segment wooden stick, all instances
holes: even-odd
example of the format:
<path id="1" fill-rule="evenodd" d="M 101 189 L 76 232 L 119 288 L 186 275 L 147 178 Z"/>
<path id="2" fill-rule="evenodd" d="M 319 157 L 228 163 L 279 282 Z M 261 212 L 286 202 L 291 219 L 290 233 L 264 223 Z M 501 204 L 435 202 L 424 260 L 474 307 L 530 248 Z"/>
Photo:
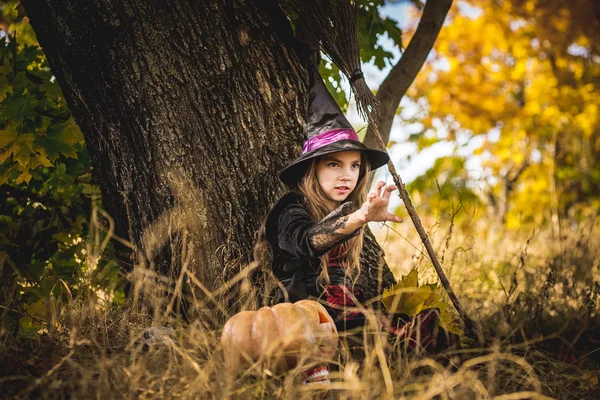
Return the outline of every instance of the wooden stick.
<path id="1" fill-rule="evenodd" d="M 461 303 L 455 294 L 447 277 L 436 255 L 431 242 L 412 203 L 401 177 L 397 173 L 391 157 L 387 165 L 395 183 L 399 190 L 399 194 L 416 229 L 424 245 L 431 260 L 442 285 L 459 315 L 464 325 L 466 334 L 477 339 L 480 344 L 484 344 L 484 337 L 478 325 L 469 317 Z M 381 150 L 387 152 L 386 147 L 382 139 L 377 126 L 377 120 L 372 113 L 369 119 L 377 142 Z"/>

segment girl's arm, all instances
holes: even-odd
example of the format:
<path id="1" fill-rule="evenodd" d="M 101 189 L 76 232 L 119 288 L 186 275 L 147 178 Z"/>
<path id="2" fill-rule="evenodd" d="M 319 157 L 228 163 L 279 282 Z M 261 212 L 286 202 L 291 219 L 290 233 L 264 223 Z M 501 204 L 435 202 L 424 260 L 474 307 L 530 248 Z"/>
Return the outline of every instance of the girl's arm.
<path id="1" fill-rule="evenodd" d="M 302 206 L 289 207 L 282 214 L 280 219 L 279 246 L 295 257 L 317 257 L 325 253 L 334 246 L 355 236 L 364 225 L 372 221 L 387 221 L 402 222 L 401 218 L 387 212 L 391 192 L 397 189 L 393 184 L 382 190 L 386 183 L 380 181 L 377 185 L 376 191 L 369 193 L 365 202 L 360 209 L 352 212 L 352 204 L 348 202 L 343 204 L 319 222 L 314 222 Z"/>
<path id="2" fill-rule="evenodd" d="M 361 208 L 350 214 L 346 213 L 340 217 L 341 212 L 337 212 L 350 203 L 345 203 L 317 224 L 312 230 L 311 243 L 315 249 L 331 248 L 347 236 L 357 232 L 361 228 L 369 222 L 383 222 L 387 221 L 402 222 L 402 218 L 388 212 L 387 210 L 391 193 L 398 188 L 394 185 L 390 185 L 384 189 L 386 183 L 380 180 L 377 184 L 376 189 L 367 195 L 367 199 Z"/>

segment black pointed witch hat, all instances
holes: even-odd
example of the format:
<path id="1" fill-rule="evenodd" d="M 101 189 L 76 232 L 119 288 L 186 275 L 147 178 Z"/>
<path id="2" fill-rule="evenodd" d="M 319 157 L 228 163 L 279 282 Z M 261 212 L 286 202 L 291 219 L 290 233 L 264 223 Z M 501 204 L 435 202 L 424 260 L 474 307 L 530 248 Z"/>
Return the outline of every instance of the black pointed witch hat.
<path id="1" fill-rule="evenodd" d="M 308 115 L 306 127 L 306 135 L 307 139 L 304 144 L 302 155 L 281 171 L 279 176 L 281 181 L 290 186 L 295 186 L 304 174 L 312 159 L 319 156 L 336 152 L 357 150 L 363 152 L 372 170 L 387 164 L 389 157 L 386 152 L 369 148 L 360 141 L 357 134 L 327 89 L 316 67 L 312 64 L 309 70 L 309 84 L 310 90 L 309 94 Z"/>

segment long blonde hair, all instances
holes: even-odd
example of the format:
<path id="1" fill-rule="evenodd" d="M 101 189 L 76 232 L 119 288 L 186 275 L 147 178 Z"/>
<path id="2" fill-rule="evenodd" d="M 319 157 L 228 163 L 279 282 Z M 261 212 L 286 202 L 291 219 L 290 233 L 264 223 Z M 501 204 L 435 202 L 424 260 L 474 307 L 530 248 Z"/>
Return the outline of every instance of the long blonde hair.
<path id="1" fill-rule="evenodd" d="M 316 172 L 318 157 L 313 159 L 303 177 L 294 189 L 302 195 L 306 207 L 311 217 L 316 221 L 320 221 L 331 212 L 328 199 L 319 184 Z M 342 248 L 338 260 L 340 264 L 346 271 L 348 276 L 354 284 L 360 273 L 360 255 L 363 245 L 363 229 L 359 234 L 342 244 Z M 253 250 L 254 260 L 263 268 L 269 267 L 272 262 L 272 250 L 266 238 L 266 217 L 257 234 L 257 240 Z M 361 152 L 361 166 L 356 186 L 344 202 L 351 201 L 357 209 L 366 201 L 366 189 L 367 177 L 370 171 L 370 166 Z M 327 286 L 330 282 L 328 270 L 329 260 L 328 253 L 320 257 L 321 265 L 321 272 L 317 280 L 321 286 Z"/>
<path id="2" fill-rule="evenodd" d="M 317 178 L 317 170 L 316 166 L 320 157 L 313 159 L 305 174 L 298 184 L 298 191 L 303 195 L 306 208 L 311 216 L 316 221 L 320 221 L 333 210 L 330 209 L 330 201 L 322 190 Z M 363 230 L 361 229 L 359 234 L 340 245 L 340 252 L 338 256 L 338 262 L 345 270 L 348 276 L 354 284 L 360 273 L 360 255 L 363 245 Z M 351 201 L 356 208 L 361 206 L 366 200 L 366 178 L 370 169 L 362 152 L 361 154 L 361 163 L 359 175 L 356 186 L 344 202 Z M 330 282 L 328 270 L 329 262 L 329 257 L 327 253 L 320 257 L 321 263 L 321 272 L 317 280 L 321 286 L 327 286 Z"/>

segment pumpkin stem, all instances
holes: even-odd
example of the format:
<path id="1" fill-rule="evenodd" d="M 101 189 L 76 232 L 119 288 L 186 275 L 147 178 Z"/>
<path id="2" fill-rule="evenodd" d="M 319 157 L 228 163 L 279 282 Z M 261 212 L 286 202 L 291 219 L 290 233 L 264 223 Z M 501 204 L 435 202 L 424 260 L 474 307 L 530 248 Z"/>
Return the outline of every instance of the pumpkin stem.
<path id="1" fill-rule="evenodd" d="M 326 315 L 319 311 L 318 313 L 319 315 L 319 323 L 321 324 L 330 322 Z"/>

